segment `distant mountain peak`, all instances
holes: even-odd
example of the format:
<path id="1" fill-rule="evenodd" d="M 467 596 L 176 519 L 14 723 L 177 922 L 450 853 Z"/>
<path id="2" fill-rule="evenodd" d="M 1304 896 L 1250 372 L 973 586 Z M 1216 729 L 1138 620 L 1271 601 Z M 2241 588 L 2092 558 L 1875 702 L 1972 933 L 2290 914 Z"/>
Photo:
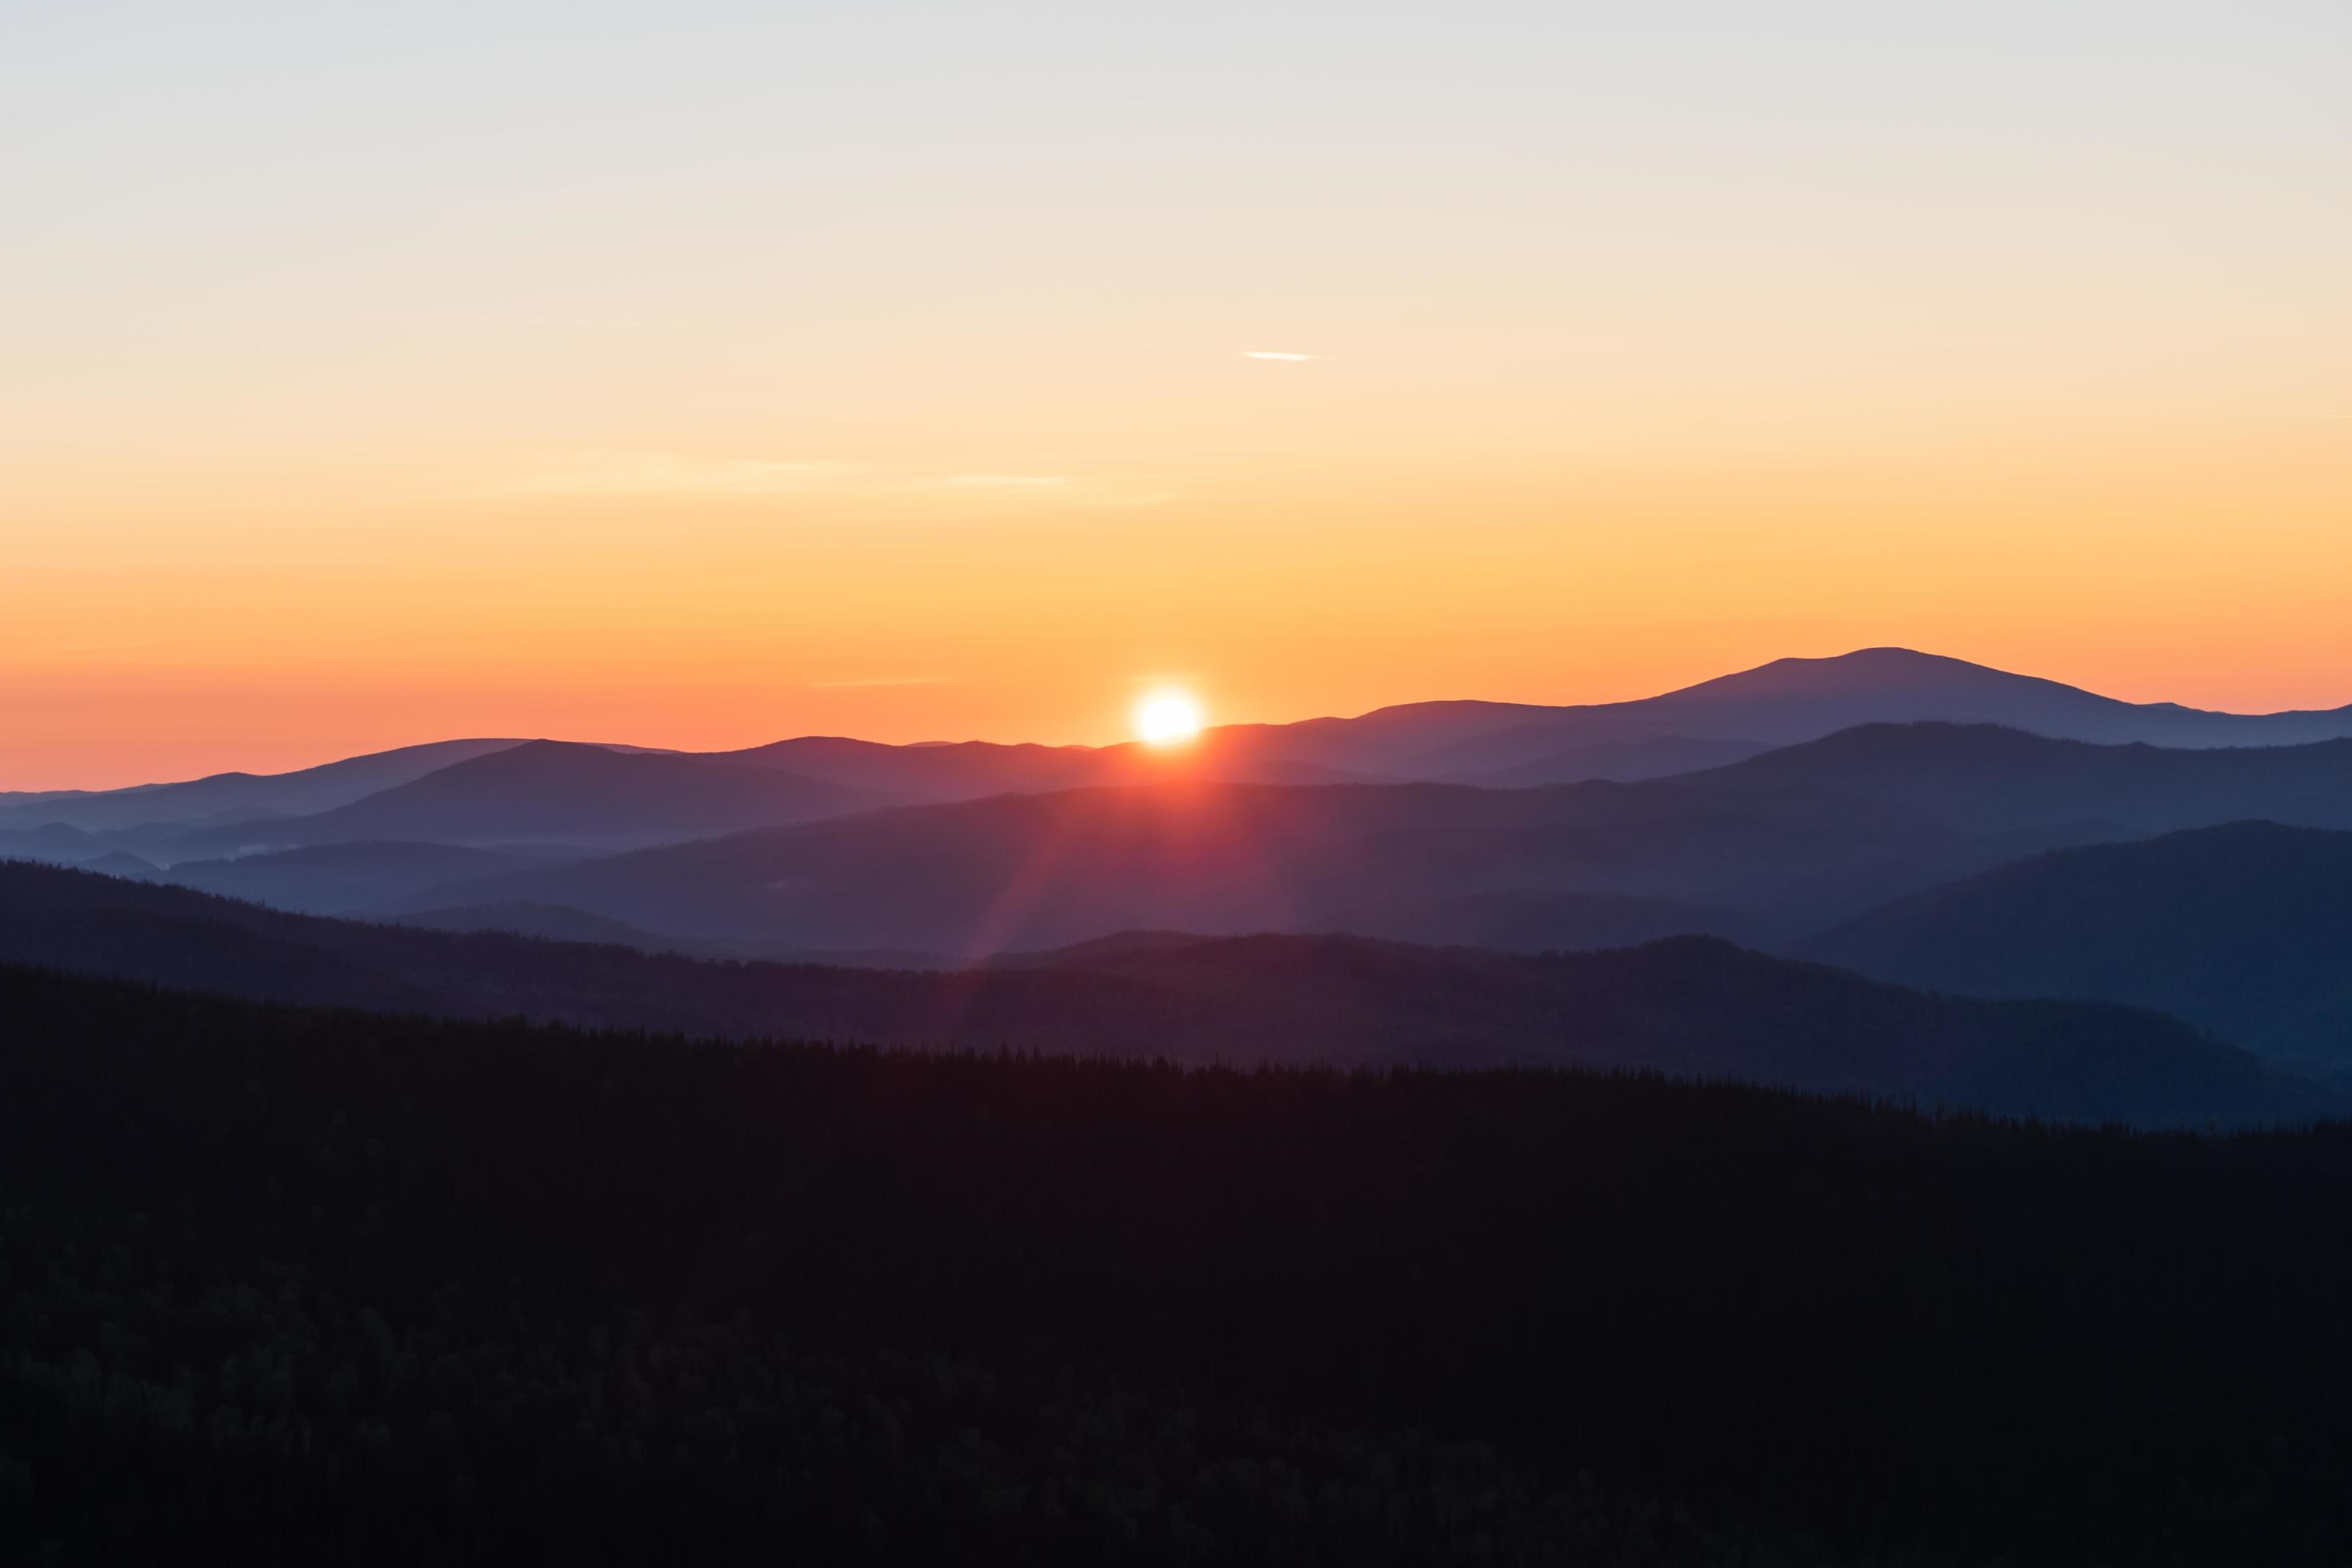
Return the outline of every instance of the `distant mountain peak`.
<path id="1" fill-rule="evenodd" d="M 1747 697 L 1850 696 L 1962 686 L 2066 693 L 2089 702 L 2105 703 L 2114 700 L 2044 678 L 2020 675 L 1956 658 L 1887 645 L 1822 657 L 1788 657 L 1673 691 L 1653 700 L 1664 704 L 1692 698 Z"/>

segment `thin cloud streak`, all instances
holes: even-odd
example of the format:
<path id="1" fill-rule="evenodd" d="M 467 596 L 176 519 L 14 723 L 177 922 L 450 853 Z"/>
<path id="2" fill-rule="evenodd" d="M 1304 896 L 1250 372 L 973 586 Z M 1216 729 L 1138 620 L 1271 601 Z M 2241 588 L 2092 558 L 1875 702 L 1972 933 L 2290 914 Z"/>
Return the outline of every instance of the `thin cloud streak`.
<path id="1" fill-rule="evenodd" d="M 927 686 L 961 683 L 954 678 L 925 677 L 885 677 L 815 681 L 808 682 L 808 689 L 859 689 L 883 688 Z"/>

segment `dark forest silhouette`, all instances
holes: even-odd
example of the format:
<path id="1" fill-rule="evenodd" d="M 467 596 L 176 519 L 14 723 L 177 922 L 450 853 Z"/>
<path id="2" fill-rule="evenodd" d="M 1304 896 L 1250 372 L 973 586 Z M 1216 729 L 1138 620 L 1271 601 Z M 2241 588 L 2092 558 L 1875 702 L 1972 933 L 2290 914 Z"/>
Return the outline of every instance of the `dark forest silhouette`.
<path id="1" fill-rule="evenodd" d="M 67 1538 L 125 1558 L 730 1560 L 1182 1562 L 1758 1562 L 2339 1563 L 2352 1545 L 2352 1360 L 2341 1325 L 2352 1291 L 2352 1145 L 2343 1129 L 2221 1140 L 2054 1131 L 1661 1081 L 1525 1073 L 1190 1072 L 1164 1067 L 768 1047 L 271 1008 L 10 970 L 0 974 L 12 1045 L 0 1060 L 7 1360 L 0 1363 L 0 1528 L 19 1550 Z"/>

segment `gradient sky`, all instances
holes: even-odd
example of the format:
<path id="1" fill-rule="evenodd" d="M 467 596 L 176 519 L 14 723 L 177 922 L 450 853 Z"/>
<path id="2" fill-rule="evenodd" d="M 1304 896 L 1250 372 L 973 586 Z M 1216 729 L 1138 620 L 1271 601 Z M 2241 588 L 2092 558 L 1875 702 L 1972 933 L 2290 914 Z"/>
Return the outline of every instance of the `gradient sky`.
<path id="1" fill-rule="evenodd" d="M 705 748 L 824 731 L 880 738 L 1117 739 L 1141 687 L 1191 685 L 1216 720 L 1281 720 L 1444 695 L 1574 702 L 1640 695 L 1779 656 L 1899 642 L 2145 698 L 2253 709 L 2352 702 L 2352 7 L 2331 4 L 1041 5 L 74 3 L 16 8 L 0 46 L 0 788 L 112 784 L 240 766 L 268 770 L 455 733 L 543 734 Z"/>

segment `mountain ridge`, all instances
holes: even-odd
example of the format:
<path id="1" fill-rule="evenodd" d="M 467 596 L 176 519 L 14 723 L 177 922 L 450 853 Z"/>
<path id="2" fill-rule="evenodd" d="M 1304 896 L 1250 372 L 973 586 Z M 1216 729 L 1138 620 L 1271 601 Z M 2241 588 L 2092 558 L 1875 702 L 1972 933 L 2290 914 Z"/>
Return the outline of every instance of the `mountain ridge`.
<path id="1" fill-rule="evenodd" d="M 1798 946 L 1800 954 L 1905 984 L 1969 995 L 2088 997 L 2156 1007 L 2211 1028 L 2273 1058 L 2339 1072 L 2352 1066 L 2352 833 L 2245 820 L 2130 842 L 2057 850 L 1928 889 L 1865 913 Z"/>
<path id="2" fill-rule="evenodd" d="M 1644 698 L 1570 706 L 1457 698 L 1386 705 L 1352 716 L 1213 726 L 1189 752 L 1152 752 L 1129 742 L 1097 747 L 967 741 L 899 746 L 835 736 L 801 736 L 736 750 L 688 754 L 717 762 L 786 767 L 826 782 L 922 799 L 975 798 L 1009 788 L 1067 788 L 1203 768 L 1236 782 L 1305 782 L 1311 768 L 1343 776 L 1423 781 L 1491 773 L 1557 758 L 1544 782 L 1571 782 L 1575 752 L 1598 747 L 1591 766 L 1622 765 L 1619 749 L 1656 742 L 1771 747 L 1801 742 L 1864 722 L 1930 720 L 2000 723 L 2058 738 L 2188 746 L 2297 744 L 2352 735 L 2352 706 L 2249 715 L 2167 702 L 2134 704 L 2061 682 L 1907 648 L 1879 646 L 1822 658 L 1789 657 Z M 275 775 L 233 774 L 107 792 L 35 792 L 0 796 L 0 827 L 61 819 L 76 826 L 121 827 L 229 807 L 317 813 L 359 797 L 322 799 L 316 791 L 377 767 L 387 788 L 418 773 L 393 777 L 439 746 L 454 763 L 466 748 L 497 749 L 520 741 L 436 742 Z"/>
<path id="3" fill-rule="evenodd" d="M 1096 943 L 1025 966 L 920 972 L 712 962 L 520 937 L 458 934 L 295 915 L 183 889 L 19 863 L 0 865 L 0 961 L 282 1002 L 466 1017 L 515 1016 L 723 1037 L 791 1037 L 931 1047 L 1324 1067 L 1574 1066 L 1646 1070 L 2083 1121 L 2168 1124 L 2308 1120 L 2338 1108 L 2331 1091 L 2276 1074 L 2242 1051 L 2158 1014 L 2111 1005 L 1945 1000 L 1825 967 L 1752 953 L 1714 938 L 1682 938 L 1598 953 L 1517 955 L 1324 936 L 1150 937 Z"/>
<path id="4" fill-rule="evenodd" d="M 608 848 L 898 805 L 898 798 L 776 770 L 717 763 L 692 755 L 614 750 L 597 745 L 535 740 L 466 760 L 329 811 L 251 824 L 235 823 L 183 836 L 170 846 L 182 858 L 365 840 L 416 840 L 467 845 L 504 842 L 605 845 Z"/>
<path id="5" fill-rule="evenodd" d="M 568 906 L 676 937 L 752 942 L 771 950 L 834 947 L 924 950 L 968 958 L 1009 949 L 1050 947 L 1118 929 L 1173 928 L 1214 932 L 1318 930 L 1348 910 L 1510 894 L 1617 896 L 1713 910 L 1754 942 L 1794 940 L 1895 898 L 2048 848 L 2262 816 L 2352 827 L 2352 741 L 2293 747 L 2185 751 L 2059 741 L 1986 726 L 1873 725 L 1701 773 L 1623 784 L 1592 781 L 1513 791 L 1424 783 L 1280 787 L 1185 781 L 928 805 L 643 850 L 426 891 L 440 904 L 519 901 Z"/>

